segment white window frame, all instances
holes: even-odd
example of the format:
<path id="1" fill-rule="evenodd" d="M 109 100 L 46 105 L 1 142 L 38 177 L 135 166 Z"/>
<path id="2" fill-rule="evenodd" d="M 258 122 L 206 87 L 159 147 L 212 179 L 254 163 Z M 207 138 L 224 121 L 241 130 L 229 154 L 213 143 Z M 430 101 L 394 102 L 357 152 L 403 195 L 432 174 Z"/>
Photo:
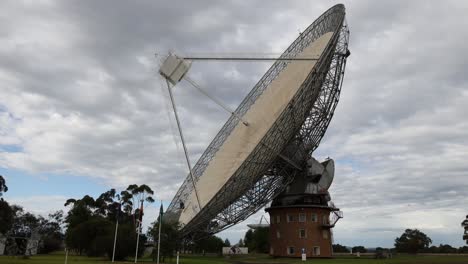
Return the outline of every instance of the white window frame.
<path id="1" fill-rule="evenodd" d="M 291 246 L 288 246 L 287 249 L 287 255 L 294 255 L 295 253 L 295 248 Z M 290 249 L 292 249 L 292 253 L 291 254 Z"/>
<path id="2" fill-rule="evenodd" d="M 328 225 L 329 223 L 329 217 L 327 215 L 323 215 L 322 218 L 322 222 L 324 225 Z"/>
<path id="3" fill-rule="evenodd" d="M 318 246 L 314 246 L 313 249 L 313 255 L 316 256 L 320 256 L 320 247 Z"/>
<path id="4" fill-rule="evenodd" d="M 302 228 L 300 229 L 299 230 L 299 238 L 303 239 L 301 238 L 307 238 L 307 234 L 306 229 Z M 300 231 L 304 231 L 304 236 L 300 235 L 303 233 Z"/>
<path id="5" fill-rule="evenodd" d="M 313 222 L 317 222 L 318 221 L 318 217 L 316 213 L 312 213 L 311 216 L 312 223 Z"/>
<path id="6" fill-rule="evenodd" d="M 329 237 L 329 231 L 325 229 L 326 230 L 322 230 L 322 233 L 323 239 L 328 239 Z"/>
<path id="7" fill-rule="evenodd" d="M 306 217 L 307 219 L 306 214 L 302 213 L 299 214 L 299 220 L 298 218 L 299 222 L 306 222 Z"/>

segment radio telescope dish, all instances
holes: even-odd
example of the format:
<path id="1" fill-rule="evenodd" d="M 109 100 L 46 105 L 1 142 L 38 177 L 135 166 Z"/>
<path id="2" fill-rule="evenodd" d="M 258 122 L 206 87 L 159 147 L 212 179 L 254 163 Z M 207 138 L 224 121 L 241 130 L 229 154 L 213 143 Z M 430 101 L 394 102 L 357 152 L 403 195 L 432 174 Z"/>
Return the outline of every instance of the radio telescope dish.
<path id="1" fill-rule="evenodd" d="M 329 124 L 338 101 L 347 57 L 349 56 L 348 46 L 349 32 L 345 19 L 345 6 L 340 4 L 329 9 L 308 27 L 286 50 L 252 89 L 215 137 L 192 169 L 193 177 L 188 176 L 169 205 L 166 217 L 180 222 L 185 236 L 194 235 L 198 232 L 215 233 L 227 228 L 245 219 L 263 207 L 277 195 L 282 192 L 298 173 L 307 169 L 307 162 L 311 157 L 312 152 L 317 148 Z M 322 179 L 317 186 L 322 189 L 328 189 L 333 178 L 334 168 L 333 161 L 324 161 Z M 243 124 L 238 116 L 247 121 L 248 125 Z M 315 58 L 315 60 L 304 60 L 299 58 Z M 184 76 L 182 72 L 176 79 Z M 298 58 L 289 60 L 283 58 Z"/>

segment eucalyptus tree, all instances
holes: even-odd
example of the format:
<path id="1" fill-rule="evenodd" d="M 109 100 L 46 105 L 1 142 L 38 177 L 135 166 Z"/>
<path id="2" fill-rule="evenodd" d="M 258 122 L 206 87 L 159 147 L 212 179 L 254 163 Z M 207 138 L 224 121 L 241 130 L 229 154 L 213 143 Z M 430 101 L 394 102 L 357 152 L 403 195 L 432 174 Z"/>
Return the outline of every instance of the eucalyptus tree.
<path id="1" fill-rule="evenodd" d="M 0 175 L 0 197 L 2 197 L 4 192 L 7 192 L 8 190 L 8 188 L 6 184 L 6 181 L 2 175 Z"/>
<path id="2" fill-rule="evenodd" d="M 72 206 L 65 218 L 65 223 L 67 224 L 66 237 L 66 241 L 67 247 L 80 253 L 84 253 L 94 256 L 98 256 L 106 254 L 112 257 L 115 232 L 116 223 L 118 222 L 117 242 L 117 247 L 115 259 L 120 260 L 130 255 L 135 252 L 135 247 L 137 230 L 136 219 L 141 217 L 142 213 L 138 206 L 140 201 L 154 202 L 152 195 L 155 193 L 146 185 L 137 185 L 133 184 L 128 186 L 125 190 L 119 192 L 115 189 L 111 189 L 101 194 L 95 199 L 87 194 L 80 199 L 68 199 L 64 206 Z M 140 243 L 144 243 L 146 236 L 140 236 Z M 142 246 L 140 250 L 145 250 Z"/>
<path id="3" fill-rule="evenodd" d="M 13 221 L 13 212 L 9 204 L 2 198 L 3 194 L 3 193 L 8 191 L 8 188 L 6 184 L 6 181 L 2 175 L 0 175 L 0 234 L 5 234 L 12 227 Z"/>

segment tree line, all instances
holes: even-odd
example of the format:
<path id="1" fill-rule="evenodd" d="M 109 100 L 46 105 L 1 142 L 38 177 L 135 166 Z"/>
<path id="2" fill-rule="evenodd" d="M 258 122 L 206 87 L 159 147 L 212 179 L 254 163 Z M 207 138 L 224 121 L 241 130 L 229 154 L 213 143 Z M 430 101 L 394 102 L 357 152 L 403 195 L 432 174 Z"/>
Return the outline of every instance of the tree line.
<path id="1" fill-rule="evenodd" d="M 137 233 L 140 231 L 138 255 L 142 255 L 148 240 L 157 243 L 160 217 L 153 222 L 146 233 L 141 233 L 142 229 L 140 224 L 144 213 L 143 203 L 154 203 L 153 190 L 146 185 L 129 185 L 125 190 L 119 191 L 111 189 L 94 198 L 86 195 L 79 199 L 68 199 L 64 205 L 70 208 L 66 215 L 61 211 L 54 212 L 45 217 L 26 212 L 21 206 L 11 205 L 3 198 L 3 194 L 9 190 L 4 177 L 0 175 L 0 234 L 6 235 L 7 239 L 6 254 L 15 255 L 25 251 L 27 241 L 23 238 L 29 238 L 34 232 L 40 236 L 39 253 L 48 253 L 65 248 L 79 255 L 85 254 L 89 256 L 106 256 L 110 258 L 112 254 L 116 223 L 119 223 L 115 256 L 115 260 L 122 260 L 135 255 Z M 162 221 L 161 246 L 160 257 L 165 258 L 172 258 L 177 251 L 181 251 L 201 254 L 212 253 L 220 254 L 222 247 L 231 247 L 231 242 L 213 235 L 205 234 L 194 240 L 184 239 L 181 232 L 181 227 L 179 223 Z M 394 248 L 390 249 L 384 248 L 368 249 L 363 246 L 354 246 L 351 251 L 363 253 L 372 252 L 431 253 L 468 253 L 468 246 L 457 248 L 447 245 L 431 246 L 432 240 L 425 234 L 417 229 L 406 229 L 401 236 L 395 239 Z M 269 253 L 269 227 L 263 227 L 255 229 L 249 229 L 236 245 L 240 247 L 248 247 L 249 252 L 264 253 Z M 337 253 L 349 253 L 351 248 L 338 244 L 333 244 L 333 250 Z M 151 253 L 156 258 L 156 250 Z"/>
<path id="2" fill-rule="evenodd" d="M 7 201 L 3 199 L 3 194 L 8 191 L 6 181 L 2 175 L 0 175 L 0 234 L 7 238 L 6 242 L 5 253 L 11 255 L 23 254 L 26 250 L 27 242 L 26 238 L 30 238 L 34 233 L 42 237 L 38 249 L 39 253 L 49 253 L 58 249 L 62 246 L 62 242 L 64 238 L 63 227 L 63 211 L 57 211 L 46 216 L 48 217 L 38 216 L 24 210 L 21 206 L 15 205 L 10 205 Z"/>
<path id="3" fill-rule="evenodd" d="M 132 184 L 122 191 L 111 189 L 95 197 L 86 195 L 79 199 L 73 198 L 68 199 L 64 204 L 70 210 L 65 214 L 61 211 L 54 212 L 46 217 L 38 216 L 24 210 L 21 206 L 11 205 L 3 199 L 3 193 L 7 192 L 8 188 L 4 177 L 0 175 L 0 233 L 8 237 L 6 249 L 6 253 L 12 255 L 20 255 L 25 252 L 27 240 L 35 231 L 40 237 L 39 252 L 45 254 L 54 251 L 66 249 L 72 253 L 90 256 L 106 256 L 110 259 L 112 255 L 116 223 L 119 222 L 115 255 L 115 260 L 123 260 L 129 257 L 135 257 L 137 235 L 140 231 L 139 240 L 138 256 L 142 255 L 149 240 L 157 243 L 160 218 L 150 224 L 148 231 L 144 234 L 140 224 L 144 214 L 144 208 L 143 203 L 153 203 L 154 192 L 149 186 Z M 175 252 L 181 250 L 196 253 L 220 253 L 222 247 L 231 243 L 216 236 L 207 234 L 194 241 L 184 239 L 180 231 L 181 226 L 177 223 L 163 221 L 161 239 L 161 258 L 173 257 Z M 156 257 L 156 250 L 151 254 Z"/>
<path id="4" fill-rule="evenodd" d="M 79 255 L 84 254 L 91 256 L 112 256 L 116 222 L 119 223 L 117 235 L 117 240 L 115 254 L 115 259 L 122 260 L 129 256 L 135 254 L 137 233 L 142 231 L 141 223 L 144 212 L 143 206 L 144 202 L 150 203 L 154 202 L 152 189 L 146 185 L 139 185 L 131 184 L 126 189 L 119 192 L 114 189 L 111 189 L 103 193 L 96 198 L 86 195 L 80 199 L 68 199 L 64 205 L 71 207 L 64 221 L 66 225 L 65 240 L 67 248 Z M 138 254 L 142 256 L 147 237 L 144 233 L 139 236 L 139 248 Z"/>
<path id="5" fill-rule="evenodd" d="M 455 248 L 447 244 L 441 244 L 438 246 L 432 245 L 432 239 L 424 233 L 417 229 L 406 229 L 400 237 L 395 238 L 394 248 L 386 248 L 378 247 L 374 249 L 369 249 L 362 246 L 356 246 L 351 248 L 338 244 L 333 244 L 333 251 L 337 253 L 347 253 L 356 252 L 365 253 L 369 252 L 376 253 L 382 252 L 405 253 L 413 254 L 420 253 L 436 253 L 441 254 L 454 253 L 468 253 L 468 246 L 458 247 L 460 248 Z"/>
<path id="6" fill-rule="evenodd" d="M 3 197 L 3 193 L 8 191 L 5 178 L 0 175 L 0 233 L 7 237 L 5 250 L 8 255 L 19 255 L 25 253 L 27 241 L 33 234 L 37 234 L 40 239 L 38 253 L 48 253 L 66 248 L 70 251 L 80 255 L 85 254 L 89 256 L 112 256 L 115 228 L 115 224 L 118 220 L 119 225 L 115 256 L 118 261 L 135 253 L 137 232 L 142 230 L 140 223 L 143 216 L 143 202 L 151 203 L 155 201 L 152 197 L 154 192 L 146 185 L 129 185 L 125 190 L 118 192 L 113 188 L 101 194 L 96 198 L 86 195 L 79 199 L 68 199 L 64 205 L 70 208 L 66 216 L 61 210 L 44 217 L 25 211 L 21 206 L 9 204 Z M 139 240 L 139 255 L 143 254 L 144 245 L 147 240 L 147 234 L 141 234 Z"/>

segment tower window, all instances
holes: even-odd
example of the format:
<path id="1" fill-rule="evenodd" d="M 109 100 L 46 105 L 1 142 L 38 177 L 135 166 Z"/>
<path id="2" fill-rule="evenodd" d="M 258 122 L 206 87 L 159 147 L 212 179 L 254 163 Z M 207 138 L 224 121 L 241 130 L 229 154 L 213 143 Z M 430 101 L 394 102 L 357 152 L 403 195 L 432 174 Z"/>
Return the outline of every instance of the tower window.
<path id="1" fill-rule="evenodd" d="M 306 215 L 302 213 L 300 214 L 299 215 L 299 222 L 306 222 Z"/>
<path id="2" fill-rule="evenodd" d="M 280 231 L 276 231 L 276 236 L 278 239 L 281 238 L 281 234 Z"/>
<path id="3" fill-rule="evenodd" d="M 317 214 L 316 213 L 312 213 L 311 218 L 312 222 L 317 222 Z"/>
<path id="4" fill-rule="evenodd" d="M 325 225 L 329 224 L 329 220 L 327 215 L 323 215 L 323 219 L 321 220 L 323 220 L 323 224 Z"/>
<path id="5" fill-rule="evenodd" d="M 329 235 L 328 230 L 322 230 L 322 234 L 324 239 L 328 239 L 329 237 Z"/>
<path id="6" fill-rule="evenodd" d="M 317 247 L 317 246 L 313 248 L 313 255 L 315 256 L 319 256 L 320 254 L 320 247 Z"/>
<path id="7" fill-rule="evenodd" d="M 294 222 L 294 218 L 293 215 L 289 215 L 288 213 L 287 218 L 287 222 Z"/>
<path id="8" fill-rule="evenodd" d="M 299 238 L 306 238 L 306 230 L 304 229 L 300 229 L 299 232 Z"/>

